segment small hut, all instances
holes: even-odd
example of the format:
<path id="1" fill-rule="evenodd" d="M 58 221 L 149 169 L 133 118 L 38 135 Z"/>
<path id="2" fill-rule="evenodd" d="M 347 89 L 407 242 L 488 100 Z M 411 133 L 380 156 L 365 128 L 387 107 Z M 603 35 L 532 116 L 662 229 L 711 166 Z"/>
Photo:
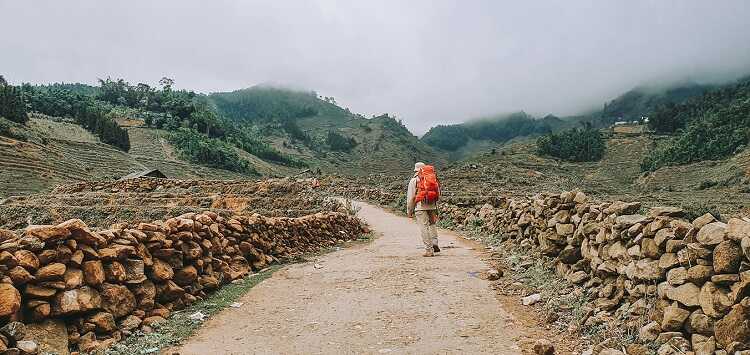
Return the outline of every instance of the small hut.
<path id="1" fill-rule="evenodd" d="M 167 176 L 157 169 L 148 169 L 146 170 L 140 171 L 132 173 L 122 177 L 119 179 L 120 181 L 143 177 L 162 178 L 167 178 Z"/>

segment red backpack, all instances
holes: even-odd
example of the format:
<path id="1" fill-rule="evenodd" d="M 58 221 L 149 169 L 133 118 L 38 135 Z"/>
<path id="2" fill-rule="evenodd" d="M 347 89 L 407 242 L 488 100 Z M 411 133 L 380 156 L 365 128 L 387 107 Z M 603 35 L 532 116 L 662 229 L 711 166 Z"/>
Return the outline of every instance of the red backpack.
<path id="1" fill-rule="evenodd" d="M 433 203 L 437 202 L 440 196 L 440 186 L 433 166 L 429 165 L 426 165 L 418 171 L 418 177 L 416 186 L 417 190 L 415 197 L 415 202 L 420 202 Z"/>

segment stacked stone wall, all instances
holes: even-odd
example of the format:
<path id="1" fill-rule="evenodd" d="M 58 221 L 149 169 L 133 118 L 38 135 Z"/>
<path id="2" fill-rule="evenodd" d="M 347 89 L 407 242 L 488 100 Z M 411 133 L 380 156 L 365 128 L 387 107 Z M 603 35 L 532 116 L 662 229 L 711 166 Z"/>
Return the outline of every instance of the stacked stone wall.
<path id="1" fill-rule="evenodd" d="M 594 297 L 595 314 L 602 311 L 625 316 L 625 326 L 634 326 L 627 322 L 648 317 L 647 324 L 638 327 L 638 342 L 647 345 L 657 344 L 658 354 L 680 354 L 693 352 L 697 354 L 730 354 L 750 348 L 750 220 L 733 218 L 724 223 L 707 214 L 688 221 L 682 208 L 655 207 L 645 211 L 638 202 L 591 202 L 583 192 L 565 192 L 561 194 L 542 194 L 529 198 L 502 199 L 496 204 L 465 206 L 446 204 L 441 205 L 441 217 L 460 227 L 470 226 L 503 239 L 510 239 L 555 259 L 555 272 L 572 283 L 582 286 Z"/>
<path id="2" fill-rule="evenodd" d="M 139 329 L 149 329 L 153 324 L 164 321 L 170 314 L 204 298 L 212 291 L 255 270 L 263 269 L 272 263 L 357 238 L 365 229 L 357 218 L 339 212 L 323 212 L 299 218 L 270 218 L 257 215 L 237 215 L 226 218 L 209 211 L 188 214 L 152 223 L 117 224 L 108 229 L 95 231 L 77 218 L 55 225 L 31 225 L 20 231 L 0 230 L 0 352 L 9 349 L 13 353 L 67 352 L 67 347 L 89 352 L 104 348 Z M 49 344 L 55 329 L 63 331 L 65 343 L 58 341 L 56 349 L 43 348 Z"/>

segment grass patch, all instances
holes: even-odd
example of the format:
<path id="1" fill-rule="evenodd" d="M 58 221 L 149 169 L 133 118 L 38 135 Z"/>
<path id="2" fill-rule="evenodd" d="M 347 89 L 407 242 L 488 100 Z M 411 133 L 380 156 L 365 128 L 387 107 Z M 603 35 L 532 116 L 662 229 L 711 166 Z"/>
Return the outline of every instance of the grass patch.
<path id="1" fill-rule="evenodd" d="M 283 265 L 274 265 L 266 269 L 229 284 L 223 286 L 205 300 L 197 302 L 183 310 L 173 313 L 167 321 L 154 327 L 154 332 L 147 334 L 137 330 L 131 336 L 107 349 L 106 354 L 111 355 L 152 354 L 158 353 L 162 348 L 176 345 L 193 334 L 204 323 L 197 320 L 191 319 L 190 315 L 200 312 L 210 317 L 229 306 L 252 288 L 281 268 Z"/>

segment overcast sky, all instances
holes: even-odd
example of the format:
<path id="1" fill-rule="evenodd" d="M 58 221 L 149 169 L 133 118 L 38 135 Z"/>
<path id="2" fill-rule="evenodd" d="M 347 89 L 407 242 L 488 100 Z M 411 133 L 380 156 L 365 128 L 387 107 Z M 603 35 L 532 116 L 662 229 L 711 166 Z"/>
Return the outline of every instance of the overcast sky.
<path id="1" fill-rule="evenodd" d="M 460 122 L 472 117 L 522 110 L 537 115 L 552 113 L 564 116 L 600 106 L 603 102 L 636 85 L 689 79 L 700 81 L 730 78 L 750 71 L 750 1 L 632 1 L 516 1 L 478 0 L 434 1 L 397 0 L 195 1 L 118 1 L 0 0 L 0 21 L 4 33 L 0 38 L 0 71 L 10 82 L 95 82 L 97 77 L 122 77 L 131 82 L 155 83 L 164 75 L 174 78 L 177 86 L 203 92 L 228 91 L 261 83 L 274 83 L 318 91 L 357 113 L 395 113 L 414 133 L 421 134 L 434 124 Z"/>

